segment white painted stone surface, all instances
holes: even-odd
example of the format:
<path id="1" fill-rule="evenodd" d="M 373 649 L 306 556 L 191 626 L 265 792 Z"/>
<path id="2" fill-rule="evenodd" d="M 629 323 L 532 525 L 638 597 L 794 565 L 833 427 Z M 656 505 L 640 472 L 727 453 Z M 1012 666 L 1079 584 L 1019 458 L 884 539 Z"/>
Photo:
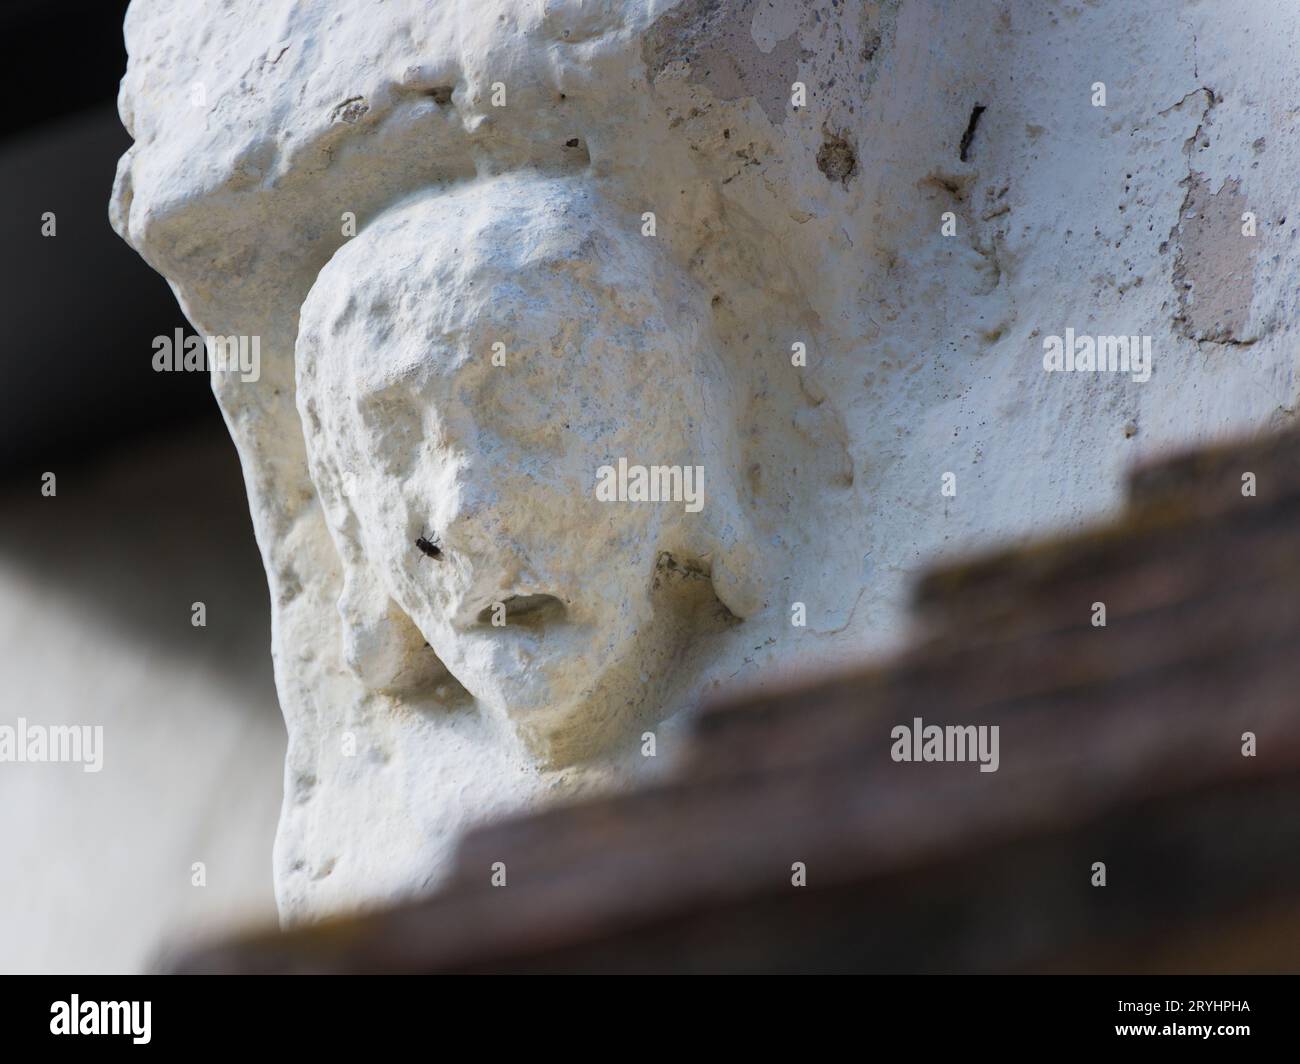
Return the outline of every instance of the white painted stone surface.
<path id="1" fill-rule="evenodd" d="M 901 636 L 907 583 L 923 562 L 1009 536 L 1076 524 L 1114 508 L 1129 463 L 1158 449 L 1290 420 L 1295 406 L 1297 94 L 1300 12 L 1289 2 L 800 2 L 668 0 L 239 0 L 198 8 L 185 0 L 135 0 L 126 23 L 130 58 L 120 109 L 137 142 L 120 166 L 111 214 L 118 229 L 168 279 L 200 332 L 262 337 L 261 380 L 216 373 L 213 384 L 240 452 L 273 595 L 275 672 L 290 739 L 274 878 L 285 920 L 429 887 L 466 824 L 591 788 L 638 780 L 671 756 L 683 712 L 726 684 L 779 682 L 793 671 L 881 649 Z M 1042 341 L 1065 332 L 1151 336 L 1155 371 L 1145 384 L 1119 374 L 1044 373 Z M 705 507 L 595 502 L 599 467 L 618 460 L 704 467 Z M 495 600 L 534 604 L 557 600 L 497 630 L 479 619 Z M 975 105 L 985 107 L 963 160 L 959 148 Z M 646 730 L 657 732 L 658 758 L 640 754 Z M 440 558 L 415 548 L 434 535 Z"/>

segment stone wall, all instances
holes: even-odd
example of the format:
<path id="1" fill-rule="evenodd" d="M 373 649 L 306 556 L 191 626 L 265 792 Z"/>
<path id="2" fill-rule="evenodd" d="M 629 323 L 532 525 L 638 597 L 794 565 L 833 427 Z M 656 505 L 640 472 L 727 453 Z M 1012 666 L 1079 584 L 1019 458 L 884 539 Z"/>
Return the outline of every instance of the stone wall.
<path id="1" fill-rule="evenodd" d="M 680 749 L 683 712 L 730 683 L 765 684 L 896 644 L 906 631 L 905 592 L 921 564 L 951 551 L 1114 513 L 1126 465 L 1170 446 L 1291 421 L 1295 404 L 1297 252 L 1296 9 L 1291 3 L 1073 2 L 540 0 L 237 2 L 196 10 L 183 0 L 135 0 L 126 24 L 131 59 L 119 103 L 135 144 L 120 165 L 111 214 L 118 231 L 169 280 L 200 333 L 260 338 L 259 379 L 217 371 L 213 384 L 239 449 L 273 601 L 276 677 L 290 738 L 275 879 L 286 920 L 424 890 L 440 880 L 459 834 L 476 821 L 649 777 Z M 709 501 L 698 514 L 595 499 L 599 470 L 619 463 L 705 470 Z M 1083 372 L 1120 337 L 1150 360 Z M 497 604 L 520 623 L 489 624 Z"/>

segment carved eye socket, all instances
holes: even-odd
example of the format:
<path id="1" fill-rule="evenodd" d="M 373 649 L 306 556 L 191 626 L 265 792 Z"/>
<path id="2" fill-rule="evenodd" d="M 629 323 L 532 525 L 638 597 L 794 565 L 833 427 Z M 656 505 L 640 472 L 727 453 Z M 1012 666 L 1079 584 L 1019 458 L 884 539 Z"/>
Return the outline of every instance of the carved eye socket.
<path id="1" fill-rule="evenodd" d="M 365 451 L 390 475 L 402 477 L 408 474 L 420 450 L 423 437 L 423 426 L 419 414 L 407 399 L 404 392 L 390 391 L 381 395 L 366 397 L 358 403 L 359 419 L 369 438 Z"/>

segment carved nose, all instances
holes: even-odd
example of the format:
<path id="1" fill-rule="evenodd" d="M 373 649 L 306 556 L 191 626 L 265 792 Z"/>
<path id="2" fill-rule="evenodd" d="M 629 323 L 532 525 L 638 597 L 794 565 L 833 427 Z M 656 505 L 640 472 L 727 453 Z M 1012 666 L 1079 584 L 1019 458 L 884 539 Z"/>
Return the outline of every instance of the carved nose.
<path id="1" fill-rule="evenodd" d="M 478 623 L 495 627 L 516 626 L 538 629 L 563 620 L 567 609 L 558 597 L 548 594 L 524 594 L 511 596 L 490 604 L 479 612 Z"/>

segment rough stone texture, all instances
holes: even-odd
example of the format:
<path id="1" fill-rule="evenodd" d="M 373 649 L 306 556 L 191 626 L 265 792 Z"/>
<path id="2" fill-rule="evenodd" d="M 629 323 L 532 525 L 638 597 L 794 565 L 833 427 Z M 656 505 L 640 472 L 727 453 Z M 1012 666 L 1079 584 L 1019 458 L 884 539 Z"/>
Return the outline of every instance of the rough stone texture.
<path id="1" fill-rule="evenodd" d="M 1120 499 L 1120 470 L 1135 457 L 1173 443 L 1292 418 L 1299 258 L 1290 201 L 1297 165 L 1295 49 L 1300 15 L 1290 3 L 988 3 L 707 0 L 463 0 L 235 0 L 198 9 L 180 0 L 135 0 L 126 23 L 130 58 L 120 109 L 137 142 L 120 166 L 111 214 L 118 230 L 169 280 L 199 331 L 262 337 L 262 379 L 215 374 L 213 386 L 239 448 L 273 597 L 275 670 L 290 737 L 275 883 L 286 920 L 429 886 L 464 825 L 511 809 L 640 777 L 673 756 L 683 711 L 722 683 L 766 684 L 900 638 L 905 587 L 923 557 L 1108 511 Z M 628 462 L 704 464 L 707 503 L 699 514 L 591 504 L 596 469 L 626 448 Z M 1044 374 L 1041 339 L 1065 332 L 1154 336 L 1155 370 L 1145 384 L 1114 374 Z M 500 593 L 534 605 L 528 631 L 476 629 L 481 603 Z M 440 535 L 441 561 L 414 551 L 422 533 Z M 1259 216 L 1257 236 L 1239 235 L 1242 203 Z M 654 727 L 659 756 L 643 758 L 641 733 Z M 789 107 L 792 80 L 806 85 L 807 107 Z M 496 340 L 506 344 L 507 366 L 487 368 Z M 807 344 L 808 366 L 791 365 L 791 344 Z M 807 626 L 791 626 L 792 604 L 806 604 Z M 945 472 L 956 474 L 957 496 L 940 494 Z"/>

